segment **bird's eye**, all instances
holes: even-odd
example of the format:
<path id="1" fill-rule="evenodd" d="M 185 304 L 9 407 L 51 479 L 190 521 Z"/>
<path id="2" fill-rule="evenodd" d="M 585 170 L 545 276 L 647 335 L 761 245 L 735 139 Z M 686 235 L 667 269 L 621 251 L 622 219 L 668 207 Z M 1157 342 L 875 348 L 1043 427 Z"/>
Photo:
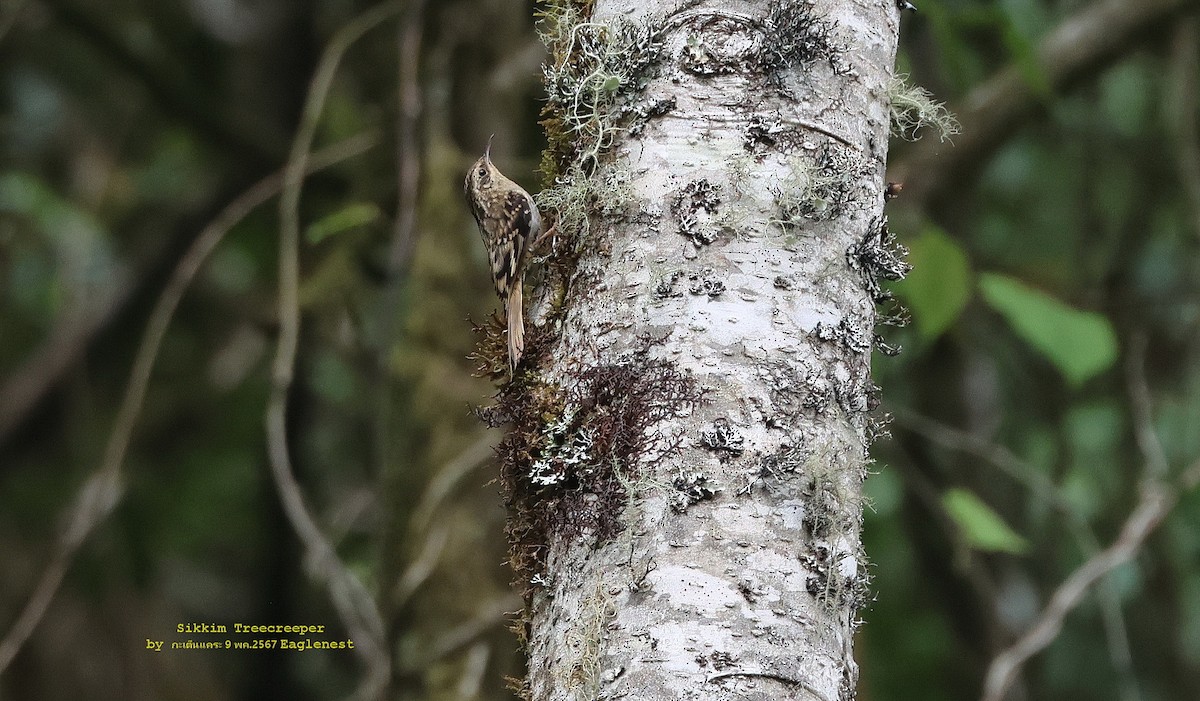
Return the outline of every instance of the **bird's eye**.
<path id="1" fill-rule="evenodd" d="M 482 179 L 487 177 L 487 173 L 486 169 L 481 167 L 477 172 L 478 177 Z"/>

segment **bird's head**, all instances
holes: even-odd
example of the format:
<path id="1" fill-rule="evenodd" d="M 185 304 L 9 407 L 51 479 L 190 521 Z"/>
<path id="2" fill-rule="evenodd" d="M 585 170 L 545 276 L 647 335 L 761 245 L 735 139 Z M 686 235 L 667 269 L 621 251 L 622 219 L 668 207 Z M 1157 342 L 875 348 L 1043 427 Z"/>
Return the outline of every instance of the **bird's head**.
<path id="1" fill-rule="evenodd" d="M 473 192 L 481 192 L 488 189 L 503 176 L 490 160 L 490 150 L 492 139 L 490 137 L 484 155 L 475 162 L 467 173 L 465 187 L 468 197 Z"/>

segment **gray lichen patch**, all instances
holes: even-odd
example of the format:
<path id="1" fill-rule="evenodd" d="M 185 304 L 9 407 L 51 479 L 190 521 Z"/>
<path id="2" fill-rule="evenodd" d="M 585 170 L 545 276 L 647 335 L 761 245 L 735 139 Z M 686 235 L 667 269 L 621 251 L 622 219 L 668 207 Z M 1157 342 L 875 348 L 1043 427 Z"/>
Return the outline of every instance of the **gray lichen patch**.
<path id="1" fill-rule="evenodd" d="M 832 611 L 839 611 L 848 608 L 855 612 L 870 600 L 870 574 L 861 549 L 855 553 L 835 551 L 826 544 L 816 544 L 799 557 L 810 573 L 806 583 L 806 591 Z"/>
<path id="2" fill-rule="evenodd" d="M 804 408 L 810 410 L 815 414 L 824 414 L 834 402 L 836 395 L 834 384 L 831 380 L 828 372 L 822 367 L 814 363 L 807 362 L 802 365 L 804 369 L 803 382 L 803 396 L 801 403 Z"/>
<path id="3" fill-rule="evenodd" d="M 789 94 L 782 77 L 789 69 L 810 67 L 817 62 L 826 62 L 836 73 L 845 69 L 839 57 L 847 50 L 835 40 L 833 25 L 816 12 L 813 3 L 805 0 L 787 0 L 774 3 L 766 15 L 752 16 L 730 11 L 709 9 L 681 12 L 666 21 L 667 28 L 679 26 L 686 37 L 675 58 L 683 72 L 705 79 L 735 74 L 763 82 L 784 94 Z"/>
<path id="4" fill-rule="evenodd" d="M 746 483 L 737 493 L 741 495 L 751 494 L 756 486 L 761 485 L 769 490 L 784 482 L 794 479 L 796 474 L 802 469 L 809 457 L 802 438 L 798 438 L 793 441 L 783 444 L 775 452 L 759 456 L 752 469 L 746 475 Z"/>
<path id="5" fill-rule="evenodd" d="M 653 291 L 654 297 L 659 300 L 682 297 L 684 293 L 677 288 L 677 284 L 681 278 L 685 277 L 685 272 L 678 270 L 661 278 L 655 285 Z"/>
<path id="6" fill-rule="evenodd" d="M 686 42 L 679 56 L 679 61 L 684 70 L 695 75 L 704 77 L 744 72 L 749 58 L 761 50 L 762 39 L 761 31 L 751 23 L 729 16 L 711 15 L 692 21 Z"/>
<path id="7" fill-rule="evenodd" d="M 764 23 L 772 39 L 758 57 L 760 68 L 772 74 L 786 68 L 808 66 L 818 61 L 825 61 L 836 70 L 840 69 L 839 57 L 847 50 L 836 42 L 832 25 L 816 13 L 812 2 L 801 0 L 789 0 L 772 4 Z"/>
<path id="8" fill-rule="evenodd" d="M 683 513 L 688 507 L 701 501 L 709 500 L 714 498 L 718 490 L 711 485 L 708 477 L 700 472 L 681 473 L 672 480 L 673 491 L 670 495 L 670 505 L 672 510 L 677 513 Z"/>
<path id="9" fill-rule="evenodd" d="M 845 366 L 838 366 L 845 369 L 836 375 L 835 394 L 840 408 L 850 417 L 852 422 L 857 426 L 860 422 L 859 415 L 875 410 L 879 405 L 879 387 L 872 381 L 869 372 L 852 370 Z"/>
<path id="10" fill-rule="evenodd" d="M 747 120 L 742 133 L 744 150 L 750 152 L 762 152 L 774 148 L 783 136 L 789 132 L 781 120 L 778 116 L 771 117 L 763 114 L 754 114 Z"/>
<path id="11" fill-rule="evenodd" d="M 529 468 L 528 477 L 533 485 L 543 487 L 563 484 L 581 477 L 594 468 L 598 456 L 594 455 L 595 439 L 590 429 L 575 422 L 580 408 L 572 406 L 566 408 L 561 415 L 543 428 L 537 458 Z"/>
<path id="12" fill-rule="evenodd" d="M 843 317 L 835 324 L 818 322 L 812 334 L 824 342 L 836 344 L 856 354 L 863 354 L 869 352 L 873 346 L 874 339 L 869 320 L 857 315 Z"/>
<path id="13" fill-rule="evenodd" d="M 817 355 L 812 368 L 820 368 L 817 382 L 822 390 L 817 406 L 812 407 L 820 412 L 830 408 L 832 399 L 856 427 L 862 424 L 861 414 L 874 410 L 879 404 L 879 389 L 872 380 L 868 365 L 862 363 L 846 362 L 847 352 L 855 356 L 863 356 L 869 353 L 873 347 L 876 337 L 871 328 L 870 320 L 853 313 L 839 319 L 836 323 L 818 322 L 809 336 L 821 341 L 813 347 Z"/>
<path id="14" fill-rule="evenodd" d="M 714 218 L 721 202 L 719 189 L 706 178 L 690 181 L 673 195 L 670 201 L 670 209 L 677 222 L 677 232 L 691 240 L 698 247 L 710 244 L 717 240 L 720 229 L 718 222 Z"/>
<path id="15" fill-rule="evenodd" d="M 869 568 L 858 534 L 861 524 L 861 499 L 857 485 L 864 475 L 843 474 L 837 471 L 825 456 L 809 455 L 803 468 L 804 504 L 802 523 L 806 539 L 800 558 L 810 573 L 807 583 L 807 591 L 832 610 L 848 607 L 855 611 L 869 599 Z"/>
<path id="16" fill-rule="evenodd" d="M 711 299 L 719 297 L 726 289 L 725 284 L 711 267 L 706 267 L 701 270 L 689 275 L 689 291 L 692 295 L 709 297 Z"/>
<path id="17" fill-rule="evenodd" d="M 768 361 L 758 365 L 756 369 L 760 379 L 769 390 L 770 404 L 766 420 L 767 426 L 790 428 L 804 411 L 804 401 L 807 394 L 805 376 L 795 365 L 781 361 Z"/>
<path id="18" fill-rule="evenodd" d="M 621 122 L 626 124 L 626 132 L 630 138 L 639 136 L 650 121 L 656 118 L 664 116 L 676 108 L 677 102 L 674 97 L 661 98 L 648 103 L 638 102 L 623 106 L 620 111 Z"/>
<path id="19" fill-rule="evenodd" d="M 724 417 L 720 417 L 714 421 L 713 426 L 702 430 L 700 438 L 701 444 L 710 451 L 717 453 L 722 461 L 727 461 L 742 454 L 744 450 L 745 439 L 741 432 Z"/>
<path id="20" fill-rule="evenodd" d="M 905 247 L 896 242 L 888 227 L 886 216 L 881 216 L 872 221 L 863 237 L 847 250 L 847 259 L 851 269 L 857 272 L 865 289 L 877 304 L 883 303 L 891 299 L 891 293 L 882 286 L 881 280 L 902 280 L 913 267 L 904 260 L 908 252 Z"/>
<path id="21" fill-rule="evenodd" d="M 801 276 L 796 273 L 784 275 L 776 275 L 773 279 L 773 288 L 786 291 L 798 289 L 803 283 Z"/>
<path id="22" fill-rule="evenodd" d="M 682 297 L 684 293 L 680 288 L 679 282 L 686 278 L 687 282 L 687 292 L 695 296 L 705 296 L 712 300 L 719 297 L 727 290 L 724 282 L 712 267 L 707 266 L 697 271 L 687 272 L 679 270 L 673 272 L 660 278 L 653 288 L 653 297 L 657 300 L 663 300 Z"/>
<path id="23" fill-rule="evenodd" d="M 856 203 L 864 176 L 868 174 L 869 166 L 863 158 L 840 145 L 827 144 L 820 148 L 815 159 L 802 152 L 794 155 L 788 160 L 788 175 L 774 190 L 778 213 L 775 222 L 785 230 L 803 225 L 807 221 L 825 221 L 839 216 Z"/>

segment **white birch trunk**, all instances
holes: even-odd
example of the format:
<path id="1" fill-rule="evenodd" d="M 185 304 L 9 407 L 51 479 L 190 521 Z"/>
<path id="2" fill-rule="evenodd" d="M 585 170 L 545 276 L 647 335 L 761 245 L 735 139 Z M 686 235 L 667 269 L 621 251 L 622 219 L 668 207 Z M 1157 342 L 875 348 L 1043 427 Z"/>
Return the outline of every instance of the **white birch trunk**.
<path id="1" fill-rule="evenodd" d="M 880 277 L 902 273 L 903 264 L 882 239 L 883 178 L 889 129 L 888 96 L 900 15 L 894 0 L 814 0 L 810 2 L 685 2 L 653 0 L 596 0 L 591 16 L 579 16 L 575 37 L 632 26 L 630 56 L 639 76 L 624 75 L 603 121 L 577 132 L 604 140 L 597 179 L 625 180 L 630 199 L 614 216 L 594 216 L 557 314 L 537 314 L 548 345 L 534 349 L 537 379 L 509 391 L 544 397 L 524 451 L 510 451 L 506 477 L 515 508 L 514 548 L 528 553 L 525 574 L 532 577 L 527 627 L 530 664 L 525 690 L 534 699 L 810 698 L 828 701 L 853 698 L 858 675 L 851 644 L 869 578 L 860 542 L 861 494 L 875 402 L 869 367 Z M 596 417 L 630 422 L 587 371 L 598 367 L 635 370 L 612 386 L 651 374 L 663 389 L 681 396 L 645 434 L 656 441 L 625 465 L 619 451 L 589 456 L 601 432 L 616 430 Z M 621 489 L 587 493 L 595 471 L 614 470 Z M 677 368 L 707 392 L 701 403 L 673 384 Z"/>

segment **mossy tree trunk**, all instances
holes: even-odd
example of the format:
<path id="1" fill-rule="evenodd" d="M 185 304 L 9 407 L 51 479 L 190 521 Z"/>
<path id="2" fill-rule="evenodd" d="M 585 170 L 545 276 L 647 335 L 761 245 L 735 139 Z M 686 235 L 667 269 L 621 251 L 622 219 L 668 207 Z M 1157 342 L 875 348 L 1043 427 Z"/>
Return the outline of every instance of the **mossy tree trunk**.
<path id="1" fill-rule="evenodd" d="M 851 644 L 869 578 L 860 539 L 861 495 L 876 401 L 870 370 L 881 278 L 902 276 L 905 265 L 890 241 L 882 211 L 889 118 L 887 99 L 900 16 L 894 0 L 750 2 L 598 1 L 548 3 L 543 28 L 552 56 L 547 66 L 549 150 L 543 166 L 554 182 L 538 198 L 549 219 L 559 216 L 559 236 L 545 269 L 524 365 L 504 391 L 491 419 L 513 425 L 502 449 L 513 559 L 529 600 L 525 629 L 530 663 L 524 690 L 532 699 L 725 698 L 731 693 L 826 699 L 852 698 L 858 677 Z"/>

